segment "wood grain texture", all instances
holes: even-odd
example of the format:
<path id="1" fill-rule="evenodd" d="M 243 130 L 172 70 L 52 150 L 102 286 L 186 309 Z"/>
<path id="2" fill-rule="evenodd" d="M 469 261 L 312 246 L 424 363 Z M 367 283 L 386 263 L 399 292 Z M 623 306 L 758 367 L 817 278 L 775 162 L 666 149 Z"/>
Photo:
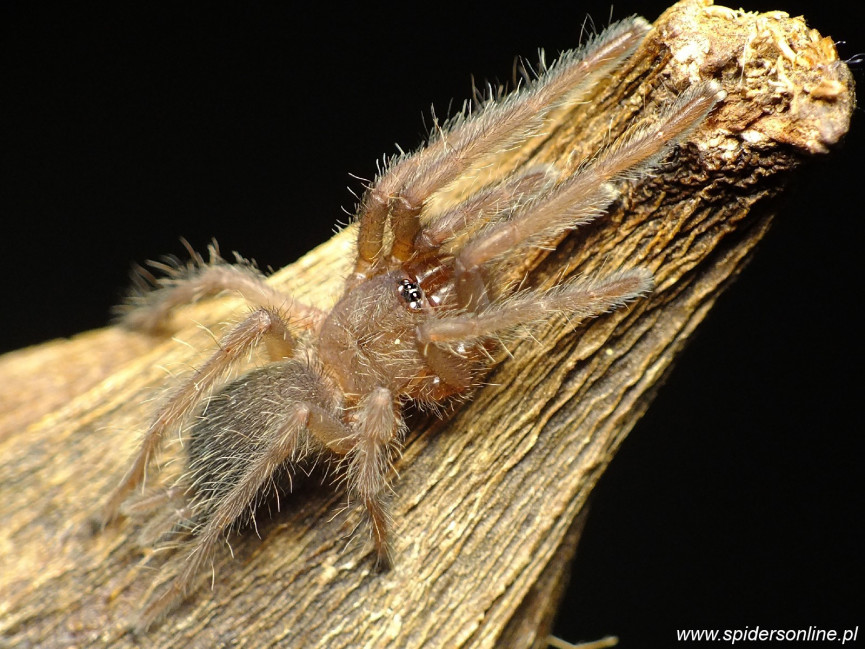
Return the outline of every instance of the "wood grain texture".
<path id="1" fill-rule="evenodd" d="M 530 261 L 532 285 L 548 285 L 562 275 L 641 265 L 653 269 L 658 289 L 646 300 L 576 328 L 554 319 L 510 347 L 513 357 L 491 374 L 488 385 L 446 422 L 416 416 L 394 484 L 395 569 L 382 575 L 374 571 L 367 539 L 349 534 L 361 519 L 357 511 L 343 511 L 344 492 L 308 480 L 272 520 L 260 516 L 259 537 L 251 531 L 231 539 L 233 558 L 227 549 L 216 557 L 214 590 L 205 587 L 144 638 L 127 631 L 149 590 L 171 574 L 136 541 L 136 525 L 127 521 L 94 536 L 87 523 L 123 472 L 158 398 L 176 375 L 201 362 L 213 345 L 211 334 L 194 324 L 232 321 L 245 311 L 240 301 L 228 298 L 192 306 L 178 314 L 176 337 L 189 345 L 109 328 L 10 354 L 0 360 L 3 389 L 0 424 L 0 644 L 19 647 L 122 646 L 543 647 L 589 494 L 620 443 L 646 408 L 672 362 L 721 292 L 737 274 L 771 222 L 772 200 L 797 164 L 829 150 L 847 130 L 854 103 L 851 77 L 830 42 L 785 14 L 746 14 L 689 0 L 666 11 L 634 58 L 595 92 L 591 102 L 562 114 L 547 134 L 512 154 L 509 165 L 551 162 L 561 167 L 603 146 L 630 125 L 662 109 L 679 92 L 701 79 L 717 78 L 729 94 L 723 104 L 671 159 L 647 178 L 625 184 L 609 215 L 568 237 L 555 251 Z M 349 229 L 274 276 L 273 282 L 301 300 L 326 308 L 351 263 L 353 231 Z M 174 442 L 162 457 L 163 480 L 177 471 L 182 449 Z"/>

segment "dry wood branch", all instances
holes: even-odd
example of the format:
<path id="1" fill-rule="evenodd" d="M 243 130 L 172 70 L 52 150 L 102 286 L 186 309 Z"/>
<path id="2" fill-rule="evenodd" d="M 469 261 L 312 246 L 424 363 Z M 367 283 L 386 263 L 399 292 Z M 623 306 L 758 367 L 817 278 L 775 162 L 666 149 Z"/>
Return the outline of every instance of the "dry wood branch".
<path id="1" fill-rule="evenodd" d="M 725 103 L 658 174 L 626 185 L 609 215 L 570 237 L 537 264 L 529 282 L 543 285 L 558 276 L 640 264 L 652 268 L 659 286 L 650 299 L 574 330 L 557 320 L 511 348 L 514 357 L 490 376 L 490 385 L 448 422 L 417 419 L 400 465 L 392 504 L 396 523 L 395 570 L 377 575 L 363 539 L 346 540 L 358 520 L 357 512 L 337 513 L 345 496 L 329 488 L 305 485 L 270 523 L 232 540 L 234 558 L 226 551 L 217 558 L 215 589 L 200 591 L 146 640 L 158 646 L 354 646 L 441 647 L 542 646 L 554 611 L 562 575 L 579 538 L 579 520 L 588 496 L 622 439 L 642 414 L 673 359 L 770 225 L 771 204 L 789 171 L 809 156 L 827 151 L 846 132 L 853 106 L 852 81 L 831 42 L 782 14 L 751 15 L 692 1 L 678 4 L 662 16 L 634 59 L 595 92 L 590 104 L 557 116 L 556 128 L 511 155 L 508 166 L 552 161 L 563 167 L 573 151 L 591 153 L 700 79 L 717 78 L 729 93 Z M 165 381 L 165 368 L 176 373 L 200 362 L 213 340 L 189 322 L 221 322 L 243 310 L 237 300 L 226 299 L 191 307 L 178 315 L 184 346 L 110 328 L 9 355 L 0 362 L 5 389 L 0 434 L 2 507 L 0 631 L 4 642 L 18 646 L 133 646 L 139 641 L 125 630 L 154 581 L 165 577 L 142 562 L 132 522 L 90 536 L 86 523 L 119 477 Z M 299 298 L 323 307 L 350 256 L 352 232 L 343 233 L 276 275 L 272 281 Z M 64 369 L 62 376 L 45 382 L 46 358 Z M 182 453 L 176 444 L 162 459 L 167 466 Z"/>

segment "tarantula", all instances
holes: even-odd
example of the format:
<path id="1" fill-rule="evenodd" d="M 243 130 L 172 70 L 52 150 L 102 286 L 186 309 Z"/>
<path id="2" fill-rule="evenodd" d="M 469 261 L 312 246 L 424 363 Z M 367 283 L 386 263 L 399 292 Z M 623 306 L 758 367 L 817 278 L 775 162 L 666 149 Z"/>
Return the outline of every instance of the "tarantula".
<path id="1" fill-rule="evenodd" d="M 267 284 L 251 264 L 227 264 L 213 254 L 210 263 L 194 255 L 191 265 L 168 273 L 126 318 L 128 326 L 159 330 L 175 307 L 228 289 L 239 293 L 257 308 L 223 337 L 216 352 L 168 396 L 145 433 L 139 451 L 105 507 L 103 521 L 114 519 L 131 491 L 143 483 L 147 466 L 166 434 L 197 414 L 188 439 L 188 466 L 183 478 L 188 558 L 169 588 L 150 603 L 142 618 L 145 627 L 185 595 L 231 526 L 251 515 L 276 478 L 290 472 L 307 456 L 333 459 L 351 497 L 364 507 L 379 563 L 389 564 L 389 519 L 382 499 L 406 427 L 401 410 L 408 402 L 433 410 L 470 395 L 496 361 L 500 336 L 559 312 L 576 321 L 600 314 L 649 292 L 653 276 L 643 268 L 623 269 L 606 275 L 566 281 L 548 291 L 522 290 L 502 280 L 502 269 L 534 247 L 553 246 L 562 234 L 598 217 L 616 196 L 612 182 L 647 172 L 682 137 L 700 123 L 724 94 L 712 81 L 689 89 L 650 126 L 635 129 L 563 178 L 552 166 L 519 167 L 496 174 L 494 157 L 544 132 L 552 112 L 580 102 L 597 82 L 634 52 L 650 26 L 635 17 L 612 26 L 580 50 L 570 52 L 504 99 L 490 98 L 435 131 L 425 149 L 395 157 L 366 190 L 357 209 L 357 259 L 339 300 L 328 313 L 297 303 Z M 227 372 L 263 342 L 272 362 L 219 387 Z M 472 188 L 448 210 L 436 209 L 431 198 L 458 183 Z"/>

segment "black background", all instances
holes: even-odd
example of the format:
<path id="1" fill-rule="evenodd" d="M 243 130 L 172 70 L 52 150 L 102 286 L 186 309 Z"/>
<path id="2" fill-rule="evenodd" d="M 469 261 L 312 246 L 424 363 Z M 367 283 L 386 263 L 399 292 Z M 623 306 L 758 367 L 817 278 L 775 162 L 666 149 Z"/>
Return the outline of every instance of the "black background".
<path id="1" fill-rule="evenodd" d="M 233 11 L 151 4 L 125 5 L 106 10 L 38 4 L 2 8 L 2 202 L 0 206 L 0 261 L 4 286 L 0 352 L 103 325 L 125 286 L 130 262 L 183 251 L 177 239 L 184 235 L 199 250 L 215 235 L 225 250 L 238 250 L 265 266 L 281 267 L 326 238 L 355 202 L 346 187 L 361 188 L 348 172 L 370 179 L 381 154 L 420 143 L 431 103 L 442 116 L 470 94 L 471 78 L 509 81 L 515 54 L 534 59 L 539 45 L 552 54 L 576 45 L 587 12 L 602 26 L 610 19 L 609 3 L 592 1 L 515 7 L 429 4 L 392 11 L 377 6 L 235 7 Z M 772 231 L 739 282 L 721 300 L 597 489 L 557 631 L 571 641 L 618 633 L 625 646 L 672 645 L 677 628 L 808 628 L 865 626 L 862 564 L 863 426 L 853 412 L 863 384 L 860 307 L 862 114 L 859 110 L 844 148 L 800 173 Z M 748 2 L 748 10 L 784 9 L 839 41 L 842 59 L 865 51 L 860 21 L 838 0 L 813 4 L 778 0 L 778 4 Z M 639 13 L 654 20 L 664 7 L 663 3 L 617 2 L 613 18 Z"/>

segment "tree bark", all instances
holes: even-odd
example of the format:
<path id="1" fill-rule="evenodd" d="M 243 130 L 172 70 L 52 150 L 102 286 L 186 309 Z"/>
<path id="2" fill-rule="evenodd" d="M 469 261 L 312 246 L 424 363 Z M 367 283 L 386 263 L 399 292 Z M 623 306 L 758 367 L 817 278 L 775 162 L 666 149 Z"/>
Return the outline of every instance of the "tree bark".
<path id="1" fill-rule="evenodd" d="M 567 275 L 642 265 L 654 271 L 657 287 L 649 298 L 575 328 L 556 318 L 510 346 L 511 357 L 491 374 L 488 384 L 446 421 L 415 416 L 394 483 L 395 568 L 383 574 L 375 571 L 366 537 L 350 534 L 360 521 L 359 511 L 342 509 L 346 494 L 338 487 L 308 479 L 272 519 L 231 539 L 232 551 L 217 554 L 213 589 L 202 588 L 143 639 L 128 631 L 149 590 L 172 575 L 136 541 L 136 525 L 128 521 L 94 534 L 89 522 L 121 476 L 162 390 L 175 383 L 165 376 L 198 364 L 213 346 L 211 335 L 192 323 L 221 323 L 244 312 L 241 302 L 230 297 L 190 306 L 177 314 L 177 335 L 187 346 L 110 327 L 10 354 L 1 359 L 0 472 L 0 629 L 3 646 L 36 647 L 99 646 L 219 647 L 223 646 L 372 647 L 543 647 L 581 529 L 587 498 L 624 437 L 646 409 L 674 359 L 722 291 L 735 277 L 770 224 L 773 200 L 792 170 L 806 159 L 826 152 L 846 133 L 854 105 L 852 78 L 830 41 L 784 13 L 749 14 L 688 0 L 666 11 L 632 59 L 592 94 L 591 101 L 559 115 L 548 133 L 509 155 L 508 166 L 549 162 L 563 169 L 608 143 L 634 123 L 656 114 L 677 94 L 700 80 L 717 79 L 729 94 L 722 104 L 656 172 L 624 183 L 609 213 L 513 271 L 532 285 L 549 285 Z M 273 283 L 303 301 L 325 308 L 352 264 L 352 227 L 273 276 Z M 183 462 L 180 444 L 170 443 L 150 481 L 166 481 Z"/>

